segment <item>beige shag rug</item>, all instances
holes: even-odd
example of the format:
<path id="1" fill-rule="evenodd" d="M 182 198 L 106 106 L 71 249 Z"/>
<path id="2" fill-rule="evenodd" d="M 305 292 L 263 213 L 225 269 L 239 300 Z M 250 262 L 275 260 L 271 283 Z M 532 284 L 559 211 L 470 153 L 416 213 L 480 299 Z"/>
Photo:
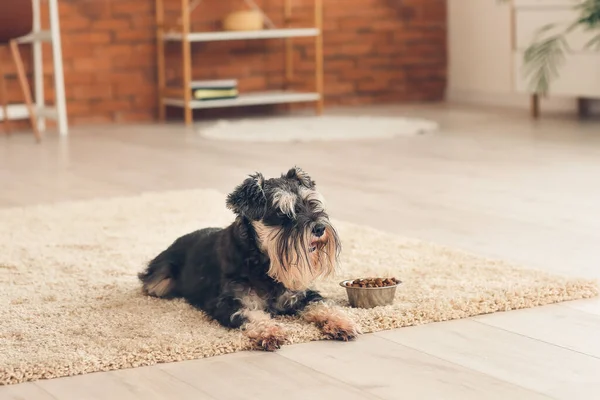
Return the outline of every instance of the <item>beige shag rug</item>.
<path id="1" fill-rule="evenodd" d="M 5 384 L 213 356 L 247 349 L 249 344 L 239 332 L 225 330 L 181 301 L 168 301 L 145 297 L 140 292 L 136 275 L 148 260 L 182 234 L 206 225 L 223 226 L 233 217 L 224 207 L 224 195 L 211 189 L 147 194 L 141 196 L 0 210 L 0 383 Z M 541 272 L 518 268 L 505 262 L 486 259 L 450 248 L 399 237 L 343 222 L 336 222 L 344 244 L 342 271 L 336 279 L 318 285 L 319 289 L 342 305 L 347 305 L 346 293 L 337 283 L 344 278 L 391 274 L 403 280 L 394 305 L 371 310 L 347 309 L 366 333 L 387 329 L 447 320 L 595 296 L 599 293 L 595 282 L 554 276 Z M 319 330 L 305 323 L 290 318 L 287 322 L 292 332 L 290 344 L 321 339 Z"/>

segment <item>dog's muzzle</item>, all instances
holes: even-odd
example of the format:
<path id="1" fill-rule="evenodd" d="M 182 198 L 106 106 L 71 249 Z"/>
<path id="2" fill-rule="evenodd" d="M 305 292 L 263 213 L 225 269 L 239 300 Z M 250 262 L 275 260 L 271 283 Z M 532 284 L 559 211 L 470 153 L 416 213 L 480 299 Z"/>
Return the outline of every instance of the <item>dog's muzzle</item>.
<path id="1" fill-rule="evenodd" d="M 327 240 L 326 229 L 326 225 L 319 223 L 317 223 L 312 230 L 311 240 L 310 245 L 308 250 L 310 254 L 311 253 L 317 250 L 321 246 L 325 244 Z"/>

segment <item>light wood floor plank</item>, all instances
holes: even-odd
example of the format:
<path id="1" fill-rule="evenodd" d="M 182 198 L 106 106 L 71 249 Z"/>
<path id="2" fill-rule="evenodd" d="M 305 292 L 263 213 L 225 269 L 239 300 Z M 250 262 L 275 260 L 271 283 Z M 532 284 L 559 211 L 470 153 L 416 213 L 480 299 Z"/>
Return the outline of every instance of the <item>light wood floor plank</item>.
<path id="1" fill-rule="evenodd" d="M 600 343 L 598 339 L 600 331 L 600 316 L 595 315 L 574 309 L 555 305 L 551 305 L 538 308 L 519 310 L 503 313 L 496 313 L 473 318 L 474 321 L 549 343 L 595 357 L 600 359 Z"/>
<path id="2" fill-rule="evenodd" d="M 85 375 L 37 381 L 36 384 L 58 400 L 78 400 L 82 399 L 97 400 L 106 400 L 141 399 L 128 386 L 122 383 L 115 377 L 109 373 L 92 373 Z"/>
<path id="3" fill-rule="evenodd" d="M 149 367 L 136 368 L 124 370 L 112 371 L 110 373 L 121 382 L 131 389 L 139 398 L 147 400 L 177 399 L 188 400 L 215 400 L 211 396 L 192 386 L 153 366 Z"/>
<path id="4" fill-rule="evenodd" d="M 585 355 L 469 320 L 458 320 L 376 333 L 378 336 L 496 378 L 559 399 L 570 400 L 600 398 L 600 359 Z"/>
<path id="5" fill-rule="evenodd" d="M 281 355 L 354 387 L 384 399 L 412 398 L 417 399 L 459 399 L 463 400 L 474 399 L 542 399 L 547 397 L 540 394 L 488 376 L 484 374 L 423 353 L 405 346 L 398 345 L 373 335 L 367 335 L 352 343 L 343 343 L 321 342 L 313 344 L 309 347 L 301 346 L 292 346 L 282 349 Z"/>
<path id="6" fill-rule="evenodd" d="M 0 399 L 3 400 L 59 400 L 52 395 L 41 388 L 34 383 L 25 383 L 17 385 L 0 386 Z"/>
<path id="7" fill-rule="evenodd" d="M 593 299 L 588 299 L 570 302 L 562 303 L 561 302 L 560 306 L 572 308 L 581 311 L 589 313 L 600 316 L 600 298 L 595 298 Z"/>
<path id="8" fill-rule="evenodd" d="M 318 399 L 339 400 L 378 399 L 376 397 L 306 367 L 275 354 L 257 353 L 238 353 L 209 359 L 161 365 L 158 367 L 179 379 L 201 390 L 216 399 L 223 400 L 285 399 L 294 400 Z"/>
<path id="9" fill-rule="evenodd" d="M 54 396 L 55 400 L 127 400 L 131 399 L 148 400 L 168 400 L 172 399 L 193 400 L 214 400 L 209 396 L 196 388 L 179 380 L 155 367 L 144 367 L 140 368 L 89 374 L 78 376 L 38 381 L 37 385 Z M 21 387 L 17 384 L 16 388 Z"/>

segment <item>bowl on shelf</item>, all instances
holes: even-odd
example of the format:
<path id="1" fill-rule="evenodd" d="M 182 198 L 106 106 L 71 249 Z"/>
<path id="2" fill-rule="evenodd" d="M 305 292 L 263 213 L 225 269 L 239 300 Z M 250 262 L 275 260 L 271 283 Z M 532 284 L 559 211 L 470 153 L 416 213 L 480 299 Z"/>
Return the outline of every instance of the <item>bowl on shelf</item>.
<path id="1" fill-rule="evenodd" d="M 403 282 L 393 278 L 357 278 L 359 279 L 341 281 L 340 285 L 346 289 L 349 302 L 352 307 L 359 308 L 371 308 L 393 304 L 397 287 Z"/>
<path id="2" fill-rule="evenodd" d="M 242 31 L 263 30 L 264 20 L 262 13 L 258 10 L 244 10 L 233 12 L 226 16 L 223 21 L 223 29 L 227 31 Z"/>

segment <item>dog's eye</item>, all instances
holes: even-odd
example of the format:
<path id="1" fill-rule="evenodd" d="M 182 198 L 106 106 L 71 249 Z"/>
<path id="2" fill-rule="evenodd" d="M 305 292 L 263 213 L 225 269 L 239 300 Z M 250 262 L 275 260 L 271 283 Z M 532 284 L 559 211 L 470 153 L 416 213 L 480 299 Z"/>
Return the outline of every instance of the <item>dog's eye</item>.
<path id="1" fill-rule="evenodd" d="M 323 207 L 321 202 L 316 200 L 310 200 L 309 203 L 309 207 L 312 209 L 322 209 Z"/>

